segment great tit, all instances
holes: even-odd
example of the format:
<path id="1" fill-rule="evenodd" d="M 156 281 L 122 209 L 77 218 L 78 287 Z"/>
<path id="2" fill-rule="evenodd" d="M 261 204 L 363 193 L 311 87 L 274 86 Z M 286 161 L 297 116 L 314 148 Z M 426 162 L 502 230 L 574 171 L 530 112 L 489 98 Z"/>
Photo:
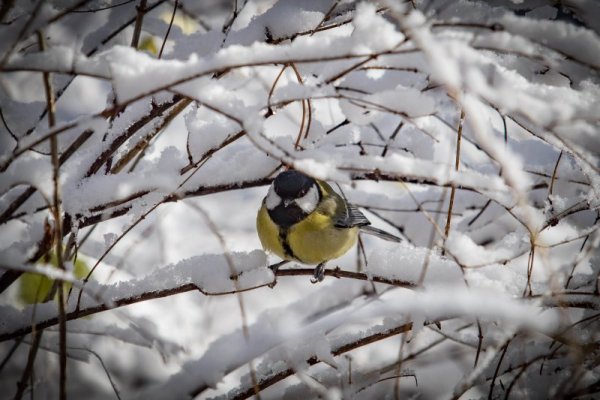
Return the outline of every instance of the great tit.
<path id="1" fill-rule="evenodd" d="M 340 257 L 356 243 L 359 230 L 375 235 L 384 239 L 399 242 L 400 238 L 379 229 L 370 226 L 370 221 L 354 206 L 348 203 L 325 182 L 313 178 L 295 170 L 287 170 L 279 174 L 272 183 L 257 215 L 257 232 L 264 249 L 281 257 L 284 261 L 275 266 L 294 260 L 306 264 L 317 264 L 312 281 L 313 283 L 324 280 L 324 268 L 327 261 Z"/>

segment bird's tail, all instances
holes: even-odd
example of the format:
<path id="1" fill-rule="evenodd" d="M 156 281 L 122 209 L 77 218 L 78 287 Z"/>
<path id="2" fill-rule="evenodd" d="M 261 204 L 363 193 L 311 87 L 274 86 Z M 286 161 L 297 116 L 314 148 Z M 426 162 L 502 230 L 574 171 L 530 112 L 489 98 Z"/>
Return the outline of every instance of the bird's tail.
<path id="1" fill-rule="evenodd" d="M 366 233 L 371 234 L 387 241 L 400 242 L 402 241 L 402 239 L 387 232 L 377 228 L 376 228 L 369 225 L 365 226 L 361 226 L 360 229 L 361 231 Z"/>

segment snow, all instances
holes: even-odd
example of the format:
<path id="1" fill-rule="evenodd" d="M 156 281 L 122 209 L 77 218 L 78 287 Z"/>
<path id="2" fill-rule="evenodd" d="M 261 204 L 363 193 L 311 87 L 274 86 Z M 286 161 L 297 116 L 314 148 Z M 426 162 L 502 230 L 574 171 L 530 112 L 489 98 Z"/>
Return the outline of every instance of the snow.
<path id="1" fill-rule="evenodd" d="M 49 158 L 33 157 L 26 160 L 21 159 L 10 165 L 3 175 L 3 179 L 0 183 L 0 191 L 5 192 L 11 188 L 20 185 L 28 184 L 37 188 L 44 194 L 45 198 L 50 199 L 52 195 L 52 170 Z"/>
<path id="2" fill-rule="evenodd" d="M 506 15 L 499 21 L 514 33 L 527 37 L 546 45 L 556 51 L 583 61 L 596 67 L 600 66 L 600 57 L 597 50 L 600 49 L 600 39 L 596 33 L 580 27 L 560 21 L 534 20 L 527 18 L 516 18 L 510 15 Z"/>
<path id="3" fill-rule="evenodd" d="M 570 7 L 544 0 L 525 2 L 450 1 L 445 4 L 301 0 L 239 1 L 236 17 L 228 2 L 182 2 L 163 57 L 130 46 L 137 1 L 91 12 L 61 14 L 69 2 L 44 3 L 33 20 L 36 3 L 15 2 L 2 17 L 0 58 L 0 269 L 37 273 L 74 283 L 66 313 L 91 314 L 68 321 L 68 396 L 113 397 L 108 372 L 125 398 L 229 398 L 253 388 L 252 379 L 273 384 L 260 393 L 263 398 L 375 398 L 420 396 L 425 398 L 498 396 L 547 398 L 573 397 L 600 376 L 593 360 L 571 356 L 597 342 L 600 179 L 600 97 L 597 4 L 583 0 Z M 360 234 L 361 242 L 337 260 L 327 261 L 326 270 L 343 270 L 343 277 L 330 272 L 322 283 L 310 284 L 311 267 L 290 261 L 277 276 L 268 266 L 281 260 L 263 251 L 256 232 L 256 214 L 275 174 L 291 167 L 325 181 L 363 212 L 374 226 L 402 238 L 399 244 Z M 19 333 L 37 322 L 48 323 L 35 364 L 35 398 L 58 393 L 58 309 L 55 302 L 23 307 L 17 282 L 0 295 L 0 350 L 7 355 Z M 75 259 L 66 260 L 67 272 L 50 266 L 38 251 L 56 247 L 58 240 L 95 270 L 86 284 L 69 273 Z M 51 238 L 54 183 L 49 138 L 57 138 L 60 159 L 59 186 L 65 238 Z M 144 15 L 141 35 L 162 42 L 174 4 L 165 1 Z M 26 363 L 30 346 L 21 344 L 3 367 L 0 390 L 12 396 Z M 48 73 L 57 97 L 54 127 L 49 127 L 42 73 Z M 40 52 L 35 31 L 42 30 L 49 48 Z M 86 3 L 85 8 L 102 8 L 111 2 Z M 191 34 L 184 25 L 192 19 L 197 30 Z"/>
<path id="4" fill-rule="evenodd" d="M 91 308 L 103 303 L 110 308 L 117 300 L 127 298 L 135 298 L 145 293 L 174 289 L 187 284 L 193 284 L 201 291 L 208 295 L 213 295 L 265 285 L 273 281 L 273 273 L 267 268 L 265 252 L 257 250 L 250 253 L 234 253 L 227 255 L 213 255 L 199 256 L 181 261 L 176 265 L 171 265 L 158 270 L 140 279 L 117 283 L 110 285 L 103 285 L 90 281 L 82 288 L 87 295 L 82 297 L 79 303 L 80 308 Z M 0 331 L 0 335 L 9 333 L 32 323 L 36 323 L 57 317 L 57 309 L 51 304 L 47 303 L 40 305 L 36 304 L 25 308 L 23 312 L 3 319 Z M 25 268 L 26 271 L 35 271 L 51 277 L 60 278 L 73 283 L 78 282 L 69 274 L 50 267 Z M 78 296 L 72 296 L 66 309 L 67 313 L 76 310 L 78 303 Z M 232 268 L 239 275 L 237 279 L 231 279 L 229 260 L 233 262 Z"/>
<path id="5" fill-rule="evenodd" d="M 239 128 L 230 120 L 221 115 L 215 115 L 208 121 L 201 118 L 201 110 L 197 109 L 192 109 L 185 116 L 186 127 L 189 134 L 189 139 L 188 146 L 192 155 L 196 159 L 210 150 L 215 149 L 228 138 L 234 135 Z"/>

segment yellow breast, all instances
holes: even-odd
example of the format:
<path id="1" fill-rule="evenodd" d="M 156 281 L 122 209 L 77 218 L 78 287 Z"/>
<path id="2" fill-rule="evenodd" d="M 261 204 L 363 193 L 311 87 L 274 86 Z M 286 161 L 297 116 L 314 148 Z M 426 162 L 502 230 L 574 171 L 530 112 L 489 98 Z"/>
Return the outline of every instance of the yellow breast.
<path id="1" fill-rule="evenodd" d="M 257 218 L 257 231 L 262 245 L 265 250 L 271 252 L 284 259 L 291 259 L 286 256 L 279 237 L 279 230 L 277 225 L 271 219 L 263 201 L 263 204 L 258 213 Z"/>
<path id="2" fill-rule="evenodd" d="M 305 219 L 292 226 L 288 235 L 288 240 L 291 248 L 300 261 L 307 264 L 316 264 L 340 257 L 345 253 L 356 243 L 358 232 L 358 228 L 337 228 L 333 226 L 331 218 L 322 214 L 316 212 L 311 214 Z"/>
<path id="3" fill-rule="evenodd" d="M 261 243 L 265 249 L 284 259 L 291 260 L 295 259 L 305 264 L 316 264 L 340 257 L 350 249 L 356 242 L 359 228 L 336 228 L 333 224 L 333 220 L 328 216 L 320 212 L 314 212 L 298 223 L 290 227 L 287 233 L 282 234 L 276 224 L 271 220 L 265 207 L 261 207 L 257 217 L 257 229 Z M 286 254 L 283 240 L 286 240 L 293 255 Z"/>

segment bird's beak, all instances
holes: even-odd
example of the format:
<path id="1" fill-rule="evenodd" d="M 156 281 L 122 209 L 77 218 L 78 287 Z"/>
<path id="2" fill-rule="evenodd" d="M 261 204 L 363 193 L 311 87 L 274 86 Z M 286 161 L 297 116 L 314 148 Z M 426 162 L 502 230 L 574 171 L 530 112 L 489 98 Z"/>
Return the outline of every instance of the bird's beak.
<path id="1" fill-rule="evenodd" d="M 284 203 L 284 207 L 286 207 L 286 208 L 291 204 L 292 204 L 294 200 L 292 199 L 284 199 L 283 202 Z"/>

